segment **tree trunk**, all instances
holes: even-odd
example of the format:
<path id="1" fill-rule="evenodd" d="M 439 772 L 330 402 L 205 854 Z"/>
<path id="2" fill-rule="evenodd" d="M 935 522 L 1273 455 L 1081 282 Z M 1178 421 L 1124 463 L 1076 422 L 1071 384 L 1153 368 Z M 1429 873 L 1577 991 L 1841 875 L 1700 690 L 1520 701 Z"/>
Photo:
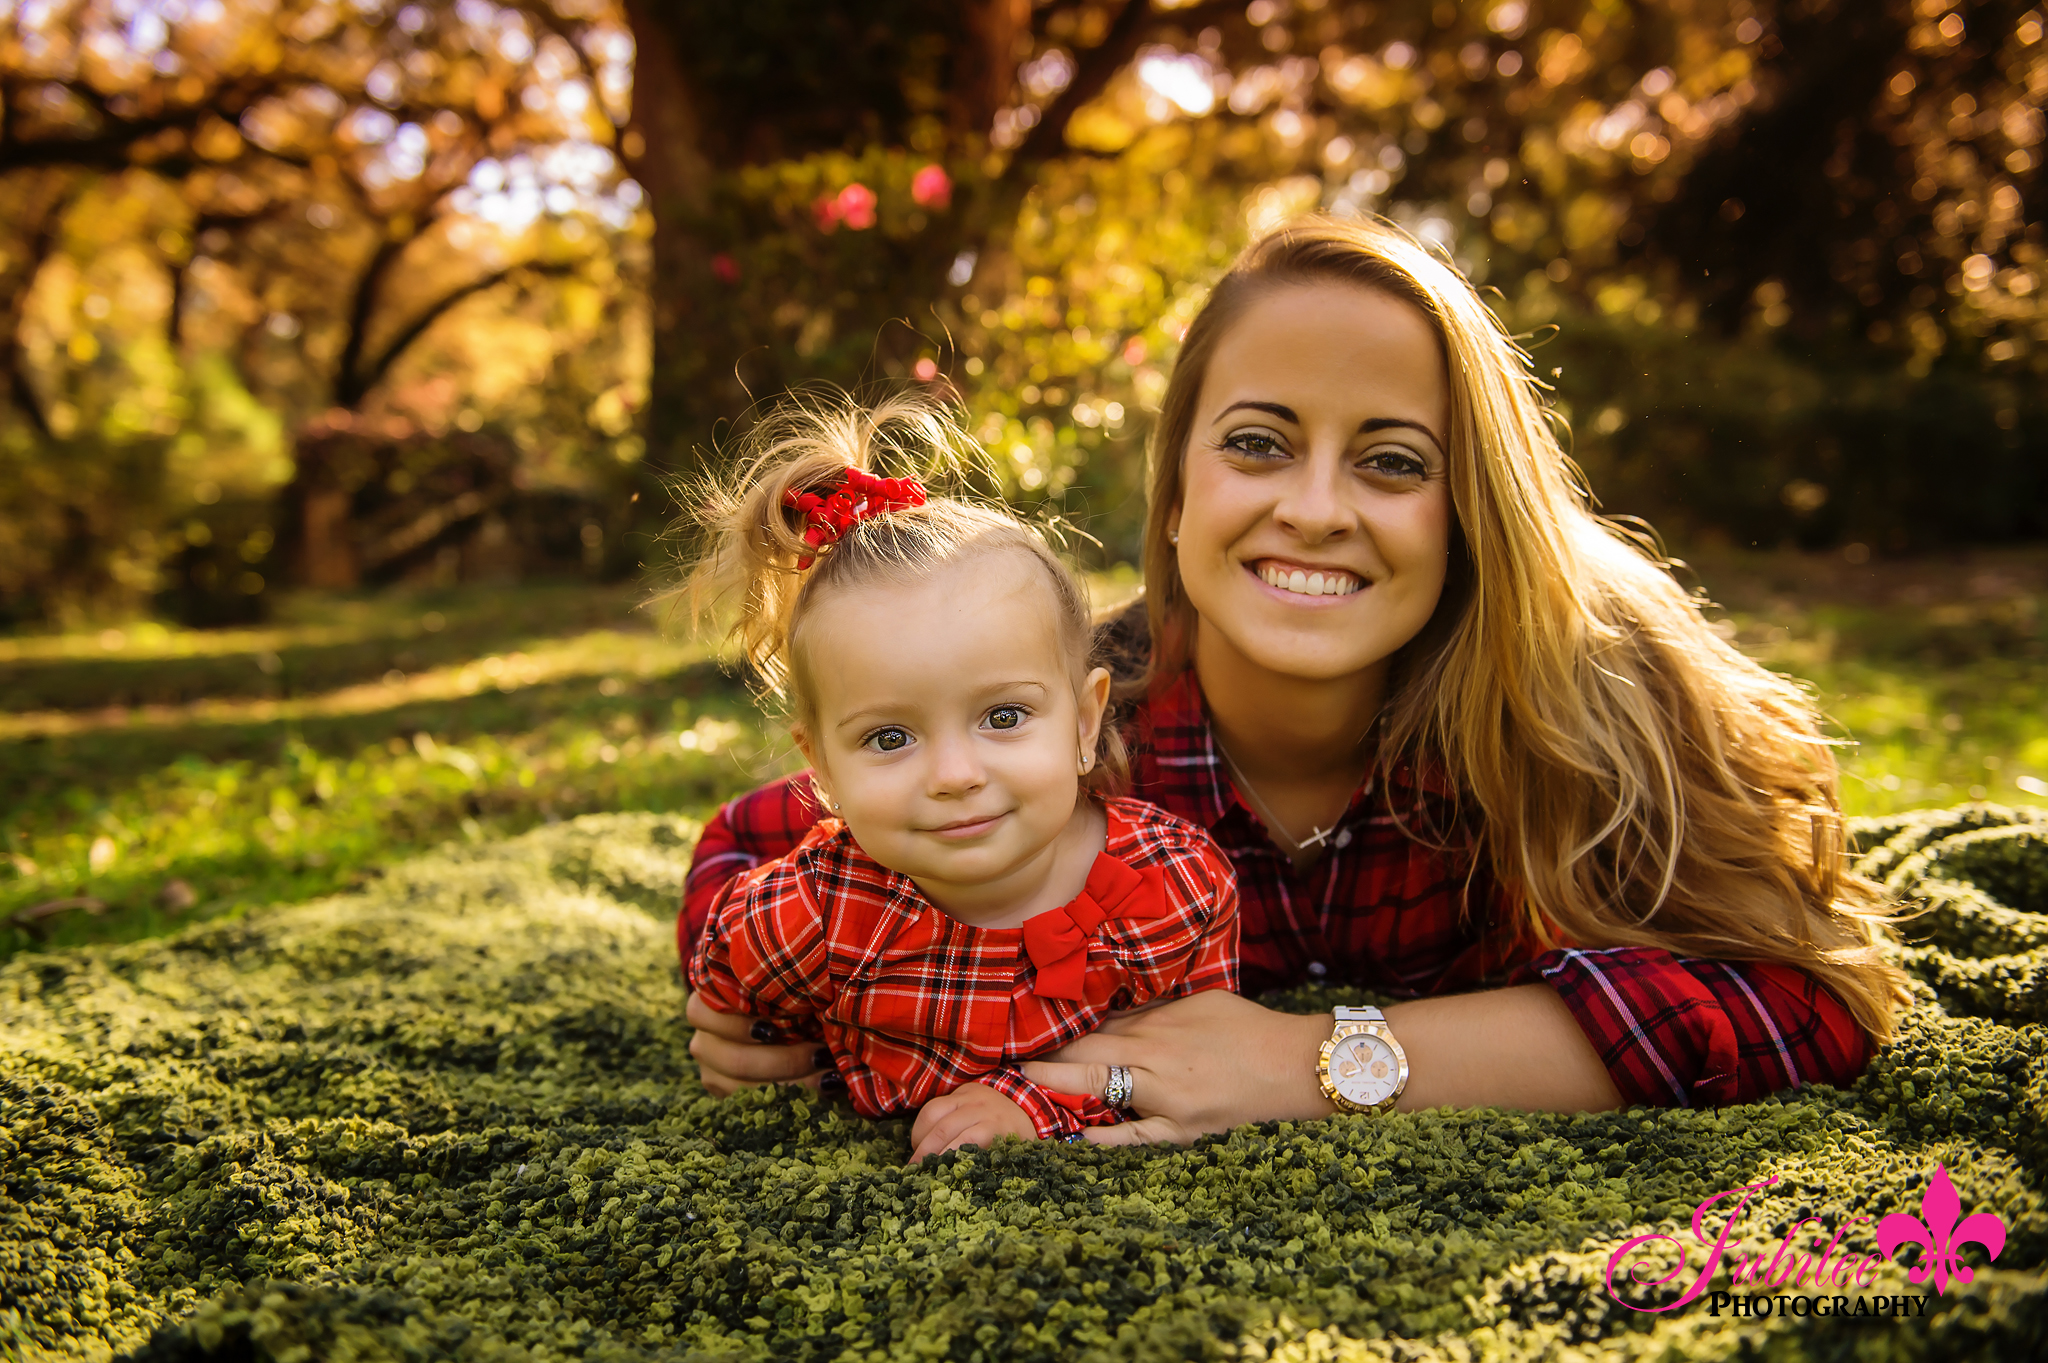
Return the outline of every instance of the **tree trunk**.
<path id="1" fill-rule="evenodd" d="M 705 342 L 709 338 L 696 313 L 709 267 L 702 230 L 710 199 L 711 165 L 703 150 L 703 126 L 689 74 L 679 52 L 688 35 L 677 30 L 677 14 L 658 0 L 628 0 L 626 8 L 636 46 L 632 117 L 621 140 L 626 167 L 650 197 L 654 224 L 650 289 L 653 333 L 645 467 L 651 473 L 690 474 L 702 468 L 698 444 L 708 435 L 711 421 L 742 411 L 746 395 L 730 370 L 715 372 Z"/>

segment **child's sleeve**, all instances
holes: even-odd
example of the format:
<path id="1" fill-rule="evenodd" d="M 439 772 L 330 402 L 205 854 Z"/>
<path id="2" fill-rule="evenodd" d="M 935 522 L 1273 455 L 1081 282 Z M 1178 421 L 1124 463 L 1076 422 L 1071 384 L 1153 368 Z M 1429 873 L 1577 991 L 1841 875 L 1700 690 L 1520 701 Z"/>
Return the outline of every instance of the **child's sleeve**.
<path id="1" fill-rule="evenodd" d="M 823 812 L 815 800 L 808 771 L 773 782 L 721 806 L 705 826 L 696 845 L 686 879 L 678 926 L 680 959 L 687 964 L 712 912 L 736 882 L 757 866 L 793 852 Z"/>
<path id="2" fill-rule="evenodd" d="M 1110 1107 L 1097 1096 L 1057 1094 L 1030 1080 L 1014 1067 L 1006 1067 L 976 1079 L 1017 1103 L 1031 1121 L 1039 1139 L 1060 1139 L 1072 1136 L 1089 1126 L 1113 1125 L 1125 1119 L 1125 1113 Z"/>
<path id="3" fill-rule="evenodd" d="M 797 858 L 786 858 L 731 883 L 725 899 L 709 915 L 688 966 L 688 985 L 715 1011 L 775 1019 L 814 1018 L 830 1001 L 823 915 L 808 889 Z"/>
<path id="4" fill-rule="evenodd" d="M 1214 989 L 1237 990 L 1239 982 L 1239 898 L 1235 875 L 1222 853 L 1204 840 L 1166 859 L 1161 868 L 1170 894 L 1203 924 L 1191 952 L 1177 962 L 1161 962 L 1141 1000 L 1183 997 Z"/>

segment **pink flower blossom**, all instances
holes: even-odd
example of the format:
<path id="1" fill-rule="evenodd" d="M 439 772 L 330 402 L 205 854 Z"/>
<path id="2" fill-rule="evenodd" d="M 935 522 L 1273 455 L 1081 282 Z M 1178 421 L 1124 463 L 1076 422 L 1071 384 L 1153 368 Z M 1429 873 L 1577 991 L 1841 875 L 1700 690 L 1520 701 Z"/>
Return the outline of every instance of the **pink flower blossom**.
<path id="1" fill-rule="evenodd" d="M 710 263 L 713 273 L 719 280 L 728 285 L 736 284 L 741 276 L 741 270 L 737 261 L 729 254 L 721 252 L 713 256 Z"/>
<path id="2" fill-rule="evenodd" d="M 851 182 L 841 190 L 835 203 L 836 212 L 839 220 L 852 230 L 863 230 L 873 227 L 876 221 L 876 194 L 860 182 Z"/>
<path id="3" fill-rule="evenodd" d="M 914 202 L 923 207 L 934 209 L 943 209 L 949 206 L 952 187 L 951 181 L 945 170 L 937 164 L 928 164 L 917 171 L 912 179 L 911 194 Z"/>
<path id="4" fill-rule="evenodd" d="M 837 199 L 830 195 L 821 195 L 813 202 L 812 209 L 817 225 L 822 232 L 829 233 L 835 231 L 840 222 L 841 212 Z"/>

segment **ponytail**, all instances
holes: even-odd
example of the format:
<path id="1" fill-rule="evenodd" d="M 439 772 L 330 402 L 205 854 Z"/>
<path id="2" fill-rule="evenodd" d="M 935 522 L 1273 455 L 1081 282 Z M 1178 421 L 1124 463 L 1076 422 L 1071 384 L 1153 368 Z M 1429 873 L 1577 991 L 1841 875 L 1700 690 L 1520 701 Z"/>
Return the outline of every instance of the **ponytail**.
<path id="1" fill-rule="evenodd" d="M 875 580 L 912 582 L 973 553 L 1007 551 L 1024 553 L 1045 569 L 1068 654 L 1085 672 L 1092 638 L 1086 590 L 1038 532 L 1007 510 L 947 496 L 888 498 L 886 505 L 843 520 L 822 536 L 799 502 L 815 507 L 846 488 L 850 471 L 877 477 L 917 477 L 937 487 L 960 487 L 984 457 L 951 413 L 921 396 L 904 394 L 867 408 L 847 398 L 795 402 L 770 414 L 747 438 L 748 450 L 729 479 L 708 479 L 684 491 L 700 549 L 678 590 L 700 632 L 722 631 L 751 671 L 762 694 L 802 724 L 814 718 L 802 669 L 801 626 L 809 607 L 824 595 Z M 1115 795 L 1128 785 L 1128 758 L 1119 736 L 1105 723 L 1099 742 L 1098 759 L 1081 783 L 1091 794 Z"/>

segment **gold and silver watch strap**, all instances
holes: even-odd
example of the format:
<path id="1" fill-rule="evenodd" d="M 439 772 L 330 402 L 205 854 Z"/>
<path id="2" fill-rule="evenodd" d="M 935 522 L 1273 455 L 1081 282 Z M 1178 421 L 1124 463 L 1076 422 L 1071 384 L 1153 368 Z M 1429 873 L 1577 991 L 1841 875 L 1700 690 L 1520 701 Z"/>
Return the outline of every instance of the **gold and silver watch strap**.
<path id="1" fill-rule="evenodd" d="M 1384 1022 L 1384 1014 L 1376 1007 L 1336 1007 L 1333 1011 L 1335 1025 L 1340 1027 L 1349 1024 Z"/>

